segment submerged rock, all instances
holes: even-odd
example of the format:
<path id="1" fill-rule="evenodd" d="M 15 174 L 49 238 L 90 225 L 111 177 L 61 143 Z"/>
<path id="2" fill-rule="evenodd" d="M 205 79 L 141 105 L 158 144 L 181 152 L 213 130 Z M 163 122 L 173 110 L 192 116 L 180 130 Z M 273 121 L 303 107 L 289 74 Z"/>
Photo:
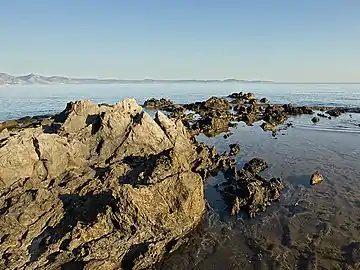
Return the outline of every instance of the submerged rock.
<path id="1" fill-rule="evenodd" d="M 187 131 L 180 120 L 169 120 L 162 112 L 157 113 L 154 120 L 137 105 L 133 99 L 129 99 L 112 106 L 99 106 L 89 101 L 70 102 L 65 111 L 55 117 L 54 128 L 47 132 L 41 127 L 24 129 L 9 137 L 5 136 L 0 146 L 0 220 L 0 252 L 3 256 L 0 260 L 0 269 L 132 269 L 148 268 L 161 259 L 165 251 L 171 249 L 181 237 L 190 232 L 201 220 L 205 207 L 203 188 L 203 180 L 196 165 L 203 160 L 196 147 L 188 138 Z"/>
<path id="2" fill-rule="evenodd" d="M 310 120 L 314 123 L 316 123 L 320 121 L 320 118 L 318 117 L 314 117 Z"/>
<path id="3" fill-rule="evenodd" d="M 312 184 L 310 185 L 315 185 L 321 183 L 323 180 L 324 179 L 322 175 L 317 171 L 313 173 L 311 177 L 310 183 Z"/>

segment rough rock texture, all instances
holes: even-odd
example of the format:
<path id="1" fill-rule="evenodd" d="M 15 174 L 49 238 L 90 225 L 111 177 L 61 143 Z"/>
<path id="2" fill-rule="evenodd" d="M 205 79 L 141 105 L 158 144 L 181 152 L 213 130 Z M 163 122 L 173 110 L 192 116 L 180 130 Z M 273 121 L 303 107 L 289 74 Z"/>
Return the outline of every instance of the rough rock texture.
<path id="1" fill-rule="evenodd" d="M 285 187 L 282 181 L 278 178 L 273 178 L 267 181 L 258 174 L 269 166 L 265 161 L 258 158 L 254 158 L 250 162 L 246 163 L 242 169 L 231 168 L 224 174 L 227 179 L 227 182 L 223 183 L 219 188 L 222 195 L 228 206 L 231 215 L 235 215 L 241 210 L 242 210 L 248 213 L 250 217 L 254 216 L 256 212 L 264 211 L 270 203 L 279 199 L 281 192 Z"/>
<path id="2" fill-rule="evenodd" d="M 227 99 L 224 98 L 212 97 L 207 100 L 202 102 L 198 102 L 187 104 L 184 105 L 185 108 L 189 110 L 195 111 L 195 112 L 201 114 L 199 115 L 204 115 L 212 111 L 221 111 L 223 112 L 228 110 L 232 107 L 231 106 Z"/>
<path id="3" fill-rule="evenodd" d="M 0 213 L 0 269 L 140 269 L 148 267 L 160 259 L 163 253 L 172 249 L 178 240 L 198 224 L 204 212 L 203 180 L 200 175 L 203 170 L 200 165 L 204 162 L 199 151 L 188 138 L 188 134 L 180 120 L 172 121 L 159 111 L 154 120 L 131 99 L 112 106 L 98 106 L 89 101 L 69 103 L 65 111 L 55 117 L 54 122 L 47 127 L 29 128 L 4 136 L 0 142 Z"/>
<path id="4" fill-rule="evenodd" d="M 221 133 L 229 131 L 229 127 L 233 127 L 235 125 L 231 122 L 235 119 L 234 114 L 228 111 L 231 107 L 231 106 L 227 99 L 223 98 L 212 97 L 207 100 L 203 102 L 197 102 L 189 104 L 185 104 L 184 108 L 195 112 L 200 117 L 191 120 L 187 119 L 187 123 L 184 123 L 187 128 L 192 131 L 192 134 L 196 135 L 202 133 L 210 137 L 215 136 Z"/>

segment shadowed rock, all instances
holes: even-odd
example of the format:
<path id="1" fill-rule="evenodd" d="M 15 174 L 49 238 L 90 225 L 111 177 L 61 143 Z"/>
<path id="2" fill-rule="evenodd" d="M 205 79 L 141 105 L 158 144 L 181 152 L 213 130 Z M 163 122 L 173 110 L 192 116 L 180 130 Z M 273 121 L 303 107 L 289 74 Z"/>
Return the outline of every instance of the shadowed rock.
<path id="1" fill-rule="evenodd" d="M 264 211 L 270 203 L 279 199 L 281 192 L 285 186 L 279 178 L 274 178 L 267 180 L 258 175 L 258 174 L 269 166 L 263 159 L 255 158 L 244 165 L 242 169 L 238 170 L 234 168 L 229 169 L 225 174 L 227 181 L 220 186 L 220 191 L 224 199 L 228 206 L 231 215 L 237 214 L 241 210 L 247 212 L 251 218 L 259 211 Z"/>

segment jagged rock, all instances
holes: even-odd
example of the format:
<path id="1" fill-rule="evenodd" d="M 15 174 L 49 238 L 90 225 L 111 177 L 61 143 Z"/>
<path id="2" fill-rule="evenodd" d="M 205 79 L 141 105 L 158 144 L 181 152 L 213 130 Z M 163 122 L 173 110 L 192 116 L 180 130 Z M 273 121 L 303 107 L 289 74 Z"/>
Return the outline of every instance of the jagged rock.
<path id="1" fill-rule="evenodd" d="M 314 117 L 310 120 L 314 123 L 316 123 L 320 121 L 320 118 L 318 117 Z"/>
<path id="2" fill-rule="evenodd" d="M 229 145 L 230 149 L 229 155 L 231 156 L 235 156 L 236 155 L 240 152 L 240 148 L 239 144 L 231 144 Z"/>
<path id="3" fill-rule="evenodd" d="M 323 180 L 324 179 L 322 175 L 317 171 L 313 173 L 311 177 L 311 182 L 310 180 L 311 185 L 315 185 L 321 183 Z"/>
<path id="4" fill-rule="evenodd" d="M 197 149 L 198 157 L 195 161 L 193 167 L 193 171 L 198 173 L 205 178 L 212 174 L 217 174 L 218 170 L 225 172 L 229 170 L 235 166 L 236 161 L 229 156 L 225 153 L 221 155 L 219 155 L 214 147 L 210 147 L 202 143 L 197 144 Z"/>
<path id="5" fill-rule="evenodd" d="M 242 210 L 246 211 L 250 217 L 254 216 L 256 212 L 264 211 L 270 203 L 279 199 L 281 192 L 285 186 L 279 178 L 273 178 L 268 181 L 258 174 L 269 166 L 264 160 L 257 158 L 253 158 L 250 162 L 246 163 L 242 169 L 238 170 L 236 168 L 232 168 L 225 172 L 224 175 L 226 177 L 227 181 L 220 186 L 220 191 L 228 207 L 232 216 Z"/>
<path id="6" fill-rule="evenodd" d="M 229 128 L 229 127 L 233 127 L 235 125 L 231 122 L 233 119 L 233 117 L 231 113 L 218 111 L 214 111 L 212 112 L 208 112 L 208 113 L 197 120 L 192 127 L 192 129 L 197 129 L 201 130 L 204 134 L 210 137 L 215 136 L 219 134 L 224 132 L 228 132 Z"/>
<path id="7" fill-rule="evenodd" d="M 203 192 L 203 180 L 194 165 L 203 161 L 195 146 L 188 138 L 187 131 L 180 120 L 172 121 L 159 111 L 154 120 L 139 107 L 134 100 L 129 99 L 112 106 L 98 106 L 89 101 L 82 101 L 68 104 L 66 110 L 54 118 L 52 133 L 47 132 L 41 127 L 24 129 L 5 139 L 0 145 L 0 237 L 1 269 L 138 269 L 149 268 L 154 263 L 160 260 L 165 251 L 171 248 L 182 237 L 193 229 L 201 219 L 205 208 Z"/>

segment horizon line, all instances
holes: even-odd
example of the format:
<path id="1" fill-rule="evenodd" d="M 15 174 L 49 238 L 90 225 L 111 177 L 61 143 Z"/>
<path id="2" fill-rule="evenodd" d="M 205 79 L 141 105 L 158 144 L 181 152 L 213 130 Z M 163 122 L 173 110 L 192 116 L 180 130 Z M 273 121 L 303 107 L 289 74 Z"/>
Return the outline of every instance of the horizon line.
<path id="1" fill-rule="evenodd" d="M 185 81 L 190 81 L 207 82 L 211 81 L 216 82 L 225 82 L 229 81 L 242 82 L 255 82 L 253 83 L 259 82 L 277 84 L 360 84 L 360 82 L 342 81 L 335 81 L 331 82 L 323 81 L 279 81 L 260 79 L 241 79 L 228 77 L 226 78 L 195 78 L 197 79 L 191 78 L 180 78 L 162 79 L 158 79 L 146 77 L 141 79 L 129 79 L 125 78 L 119 79 L 120 78 L 102 77 L 76 77 L 61 75 L 43 75 L 36 73 L 27 73 L 23 75 L 12 75 L 8 73 L 4 72 L 0 72 L 0 74 L 11 76 L 16 78 L 30 76 L 30 75 L 39 76 L 47 78 L 57 77 L 75 80 L 95 80 L 112 81 L 110 80 L 119 81 L 132 81 L 136 82 L 147 81 L 157 81 L 161 82 L 162 81 L 167 82 L 180 81 L 178 82 Z"/>

